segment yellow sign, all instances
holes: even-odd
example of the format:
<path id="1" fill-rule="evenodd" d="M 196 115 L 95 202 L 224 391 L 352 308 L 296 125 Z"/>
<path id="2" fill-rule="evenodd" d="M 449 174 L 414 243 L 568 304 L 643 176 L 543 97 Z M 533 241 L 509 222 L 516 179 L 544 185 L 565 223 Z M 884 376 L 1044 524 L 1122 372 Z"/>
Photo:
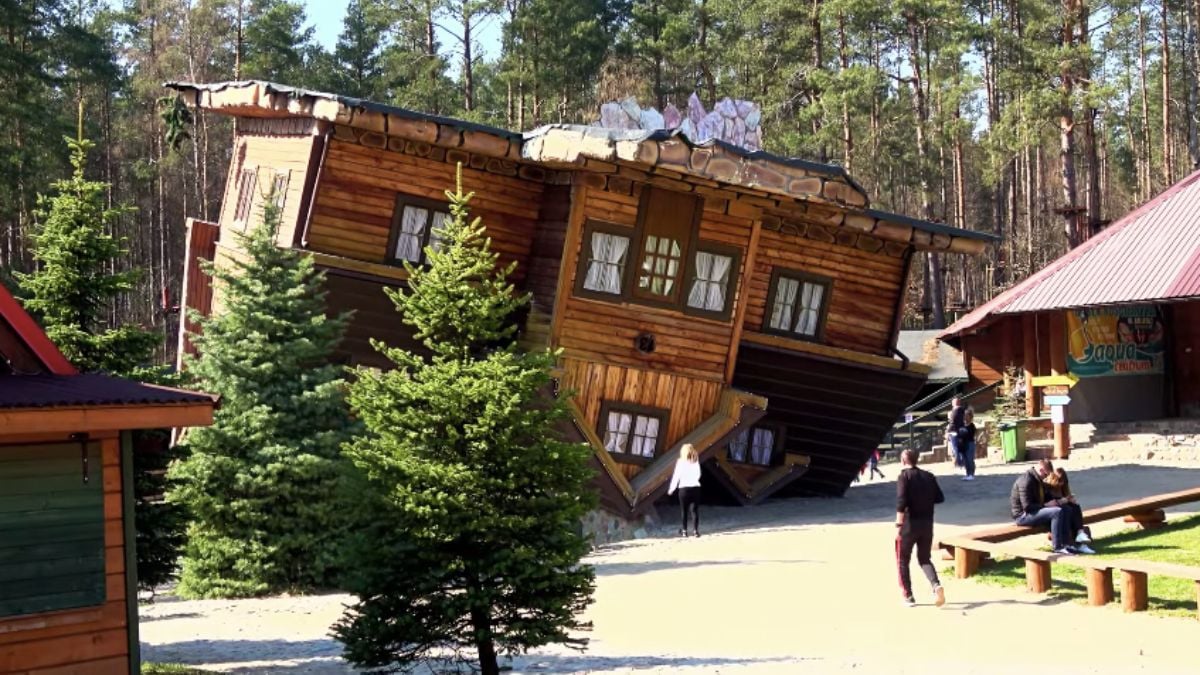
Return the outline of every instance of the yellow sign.
<path id="1" fill-rule="evenodd" d="M 1043 388 L 1043 394 L 1048 397 L 1061 396 L 1068 396 L 1069 387 L 1066 385 L 1048 385 Z"/>
<path id="2" fill-rule="evenodd" d="M 1059 386 L 1065 386 L 1069 388 L 1075 385 L 1080 379 L 1073 374 L 1069 373 L 1064 375 L 1037 376 L 1032 378 L 1032 386 L 1036 387 Z"/>

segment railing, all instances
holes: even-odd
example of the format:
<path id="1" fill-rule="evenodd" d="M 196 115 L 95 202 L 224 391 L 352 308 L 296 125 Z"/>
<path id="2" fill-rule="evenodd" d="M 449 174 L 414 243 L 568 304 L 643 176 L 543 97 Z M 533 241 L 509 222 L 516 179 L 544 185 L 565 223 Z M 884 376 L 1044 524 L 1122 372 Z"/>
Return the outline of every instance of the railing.
<path id="1" fill-rule="evenodd" d="M 938 416 L 944 411 L 951 407 L 953 398 L 936 406 L 921 416 L 910 420 L 906 417 L 904 421 L 904 427 L 907 432 L 907 436 L 903 444 L 903 449 L 909 449 L 914 447 L 923 448 L 932 444 L 932 436 L 944 433 L 945 427 L 940 425 L 919 433 L 913 433 L 918 425 L 925 421 Z M 1002 379 L 959 396 L 963 403 L 968 403 L 975 398 L 1000 386 Z M 895 425 L 883 442 L 889 445 L 889 454 L 896 452 L 895 431 Z M 933 395 L 917 403 L 923 403 Z M 944 386 L 943 391 L 948 388 Z"/>
<path id="2" fill-rule="evenodd" d="M 944 386 L 933 393 L 906 407 L 903 413 L 907 414 L 913 411 L 920 410 L 923 406 L 931 401 L 941 397 L 948 392 L 953 391 L 957 392 L 962 387 L 962 381 L 956 380 Z"/>

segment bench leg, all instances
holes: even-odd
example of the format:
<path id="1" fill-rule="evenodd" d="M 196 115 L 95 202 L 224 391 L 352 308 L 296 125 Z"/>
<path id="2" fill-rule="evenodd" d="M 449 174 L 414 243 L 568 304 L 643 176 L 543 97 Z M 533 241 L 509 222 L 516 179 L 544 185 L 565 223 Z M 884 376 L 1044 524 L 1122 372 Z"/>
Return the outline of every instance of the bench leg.
<path id="1" fill-rule="evenodd" d="M 979 552 L 970 550 L 960 546 L 955 548 L 955 578 L 964 579 L 971 577 L 978 571 L 981 555 Z"/>
<path id="2" fill-rule="evenodd" d="M 1140 525 L 1142 529 L 1154 529 L 1159 528 L 1165 525 L 1166 519 L 1165 512 L 1161 509 L 1141 513 L 1131 514 L 1124 517 L 1123 522 L 1128 523 L 1136 523 Z"/>
<path id="3" fill-rule="evenodd" d="M 1047 592 L 1050 588 L 1051 584 L 1051 564 L 1047 561 L 1033 560 L 1025 559 L 1027 588 L 1030 592 L 1039 594 Z"/>
<path id="4" fill-rule="evenodd" d="M 1115 596 L 1112 573 L 1112 569 L 1086 569 L 1086 576 L 1089 606 L 1103 606 L 1113 601 Z"/>
<path id="5" fill-rule="evenodd" d="M 1147 609 L 1148 603 L 1147 574 L 1142 572 L 1121 570 L 1122 587 L 1121 594 L 1123 609 L 1127 612 L 1143 611 Z"/>

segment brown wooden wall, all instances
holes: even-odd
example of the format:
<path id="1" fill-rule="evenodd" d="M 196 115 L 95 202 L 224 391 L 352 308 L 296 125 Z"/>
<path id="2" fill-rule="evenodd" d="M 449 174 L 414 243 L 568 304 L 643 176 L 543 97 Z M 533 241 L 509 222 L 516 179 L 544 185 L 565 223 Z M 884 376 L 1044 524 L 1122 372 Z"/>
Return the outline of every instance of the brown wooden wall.
<path id="1" fill-rule="evenodd" d="M 1167 368 L 1174 381 L 1175 406 L 1178 415 L 1190 417 L 1200 417 L 1200 301 L 1169 305 L 1168 330 L 1171 336 L 1169 344 L 1171 351 L 1168 357 Z"/>
<path id="2" fill-rule="evenodd" d="M 106 603 L 100 606 L 18 617 L 0 618 L 0 673 L 21 673 L 27 675 L 116 675 L 130 672 L 126 612 L 125 558 L 122 513 L 120 443 L 116 435 L 101 439 L 103 464 L 105 531 Z M 65 440 L 45 438 L 39 441 Z M 0 443 L 10 442 L 0 436 Z"/>
<path id="3" fill-rule="evenodd" d="M 278 238 L 281 245 L 291 246 L 298 226 L 305 215 L 302 211 L 303 194 L 311 159 L 316 148 L 315 137 L 311 135 L 266 134 L 244 134 L 239 137 L 235 146 L 219 220 L 222 230 L 232 229 L 238 200 L 238 190 L 242 168 L 258 168 L 257 184 L 245 230 L 262 221 L 262 205 L 271 187 L 276 171 L 288 171 L 289 175 Z M 221 240 L 229 245 L 233 243 L 233 236 L 223 236 Z"/>
<path id="4" fill-rule="evenodd" d="M 211 314 L 213 295 L 213 278 L 202 270 L 201 262 L 210 262 L 214 261 L 220 229 L 217 224 L 189 218 L 187 222 L 187 234 L 186 253 L 182 296 L 180 300 L 182 315 L 178 357 L 178 363 L 182 364 L 183 355 L 194 355 L 196 350 L 187 335 L 200 332 L 200 327 L 189 317 L 192 310 L 203 316 Z"/>
<path id="5" fill-rule="evenodd" d="M 317 185 L 313 215 L 308 231 L 308 248 L 315 251 L 376 263 L 385 262 L 397 194 L 401 194 L 444 202 L 446 189 L 454 189 L 456 165 L 378 148 L 372 148 L 333 138 L 328 141 L 328 149 Z M 542 200 L 543 184 L 463 167 L 463 190 L 476 193 L 470 205 L 472 215 L 482 218 L 502 263 L 516 261 L 520 264 L 513 280 L 520 280 L 525 273 Z"/>
<path id="6" fill-rule="evenodd" d="M 561 305 L 563 311 L 556 343 L 564 348 L 567 356 L 635 368 L 668 371 L 694 378 L 723 382 L 733 333 L 733 320 L 723 321 L 686 315 L 679 310 L 651 307 L 636 303 L 595 300 L 574 296 L 575 276 L 580 272 L 579 259 L 585 243 L 578 237 L 570 254 L 568 296 Z M 581 186 L 576 194 L 584 200 L 580 215 L 582 221 L 591 218 L 633 227 L 637 220 L 640 185 L 634 182 L 626 192 L 605 191 Z M 740 219 L 706 208 L 701 217 L 699 238 L 741 247 L 741 265 L 744 261 L 753 223 L 748 219 Z M 656 347 L 652 354 L 641 353 L 635 346 L 635 337 L 643 332 L 655 335 Z M 741 269 L 731 271 L 731 279 L 740 279 Z M 741 299 L 740 291 L 733 304 L 734 316 Z"/>
<path id="7" fill-rule="evenodd" d="M 414 330 L 403 322 L 392 301 L 384 292 L 384 288 L 393 288 L 377 281 L 355 277 L 335 269 L 326 269 L 326 310 L 331 315 L 337 315 L 347 311 L 354 311 L 342 340 L 335 354 L 335 359 L 351 364 L 385 368 L 390 368 L 393 364 L 370 345 L 371 338 L 379 339 L 391 346 L 422 352 L 425 348 L 413 339 Z"/>
<path id="8" fill-rule="evenodd" d="M 966 369 L 969 377 L 968 389 L 972 390 L 1001 381 L 1008 366 L 1024 367 L 1024 340 L 1021 316 L 999 317 L 981 331 L 963 337 L 960 342 Z M 1033 359 L 1035 376 L 1050 374 L 1049 318 L 1046 314 L 1035 315 L 1036 337 L 1034 341 L 1038 353 Z M 988 407 L 995 398 L 995 391 L 971 402 L 977 409 Z"/>
<path id="9" fill-rule="evenodd" d="M 584 415 L 584 422 L 601 435 L 599 416 L 602 402 L 606 400 L 618 401 L 649 407 L 668 409 L 670 413 L 666 434 L 659 446 L 664 451 L 677 442 L 698 425 L 716 412 L 723 387 L 722 383 L 690 378 L 671 373 L 593 362 L 569 357 L 562 360 L 563 376 L 561 381 L 563 389 L 576 391 L 576 404 Z M 622 465 L 628 478 L 640 471 L 640 465 Z"/>
<path id="10" fill-rule="evenodd" d="M 825 327 L 823 343 L 831 346 L 887 356 L 891 346 L 889 342 L 899 293 L 903 287 L 904 260 L 882 252 L 872 253 L 854 248 L 765 229 L 761 233 L 749 295 L 744 331 L 762 332 L 769 313 L 766 306 L 772 274 L 776 267 L 818 274 L 832 279 L 832 290 Z"/>

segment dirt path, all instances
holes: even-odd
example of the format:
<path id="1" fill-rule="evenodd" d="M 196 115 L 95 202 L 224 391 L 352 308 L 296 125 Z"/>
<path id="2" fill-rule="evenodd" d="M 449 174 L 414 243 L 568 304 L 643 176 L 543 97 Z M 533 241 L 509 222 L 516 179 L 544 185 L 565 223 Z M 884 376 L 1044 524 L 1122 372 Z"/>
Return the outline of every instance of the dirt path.
<path id="1" fill-rule="evenodd" d="M 1117 606 L 1100 609 L 1029 595 L 1020 591 L 945 578 L 949 603 L 939 610 L 927 604 L 911 609 L 900 606 L 892 555 L 894 483 L 888 480 L 852 488 L 845 499 L 782 500 L 752 509 L 706 509 L 702 539 L 651 539 L 608 547 L 593 556 L 598 578 L 595 602 L 587 614 L 595 626 L 587 653 L 548 648 L 513 661 L 515 672 L 854 673 L 984 673 L 1043 672 L 1051 662 L 1056 673 L 1197 673 L 1195 656 L 1188 647 L 1200 636 L 1200 622 L 1122 613 Z M 236 673 L 353 673 L 338 657 L 338 644 L 325 636 L 348 596 L 321 596 L 234 602 L 164 602 L 142 609 L 141 635 L 145 660 L 184 662 Z M 1085 507 L 1200 485 L 1200 465 L 1091 467 L 1080 458 L 1069 463 L 1073 486 Z M 947 474 L 951 467 L 937 466 L 949 502 L 938 512 L 941 532 L 1006 521 L 1008 492 L 1014 475 L 1025 466 L 981 467 L 978 481 L 966 484 Z M 920 574 L 915 571 L 918 602 L 930 602 Z M 1121 528 L 1120 522 L 1096 526 L 1097 534 Z M 893 479 L 896 466 L 883 468 Z M 1200 503 L 1181 510 L 1200 511 Z"/>

